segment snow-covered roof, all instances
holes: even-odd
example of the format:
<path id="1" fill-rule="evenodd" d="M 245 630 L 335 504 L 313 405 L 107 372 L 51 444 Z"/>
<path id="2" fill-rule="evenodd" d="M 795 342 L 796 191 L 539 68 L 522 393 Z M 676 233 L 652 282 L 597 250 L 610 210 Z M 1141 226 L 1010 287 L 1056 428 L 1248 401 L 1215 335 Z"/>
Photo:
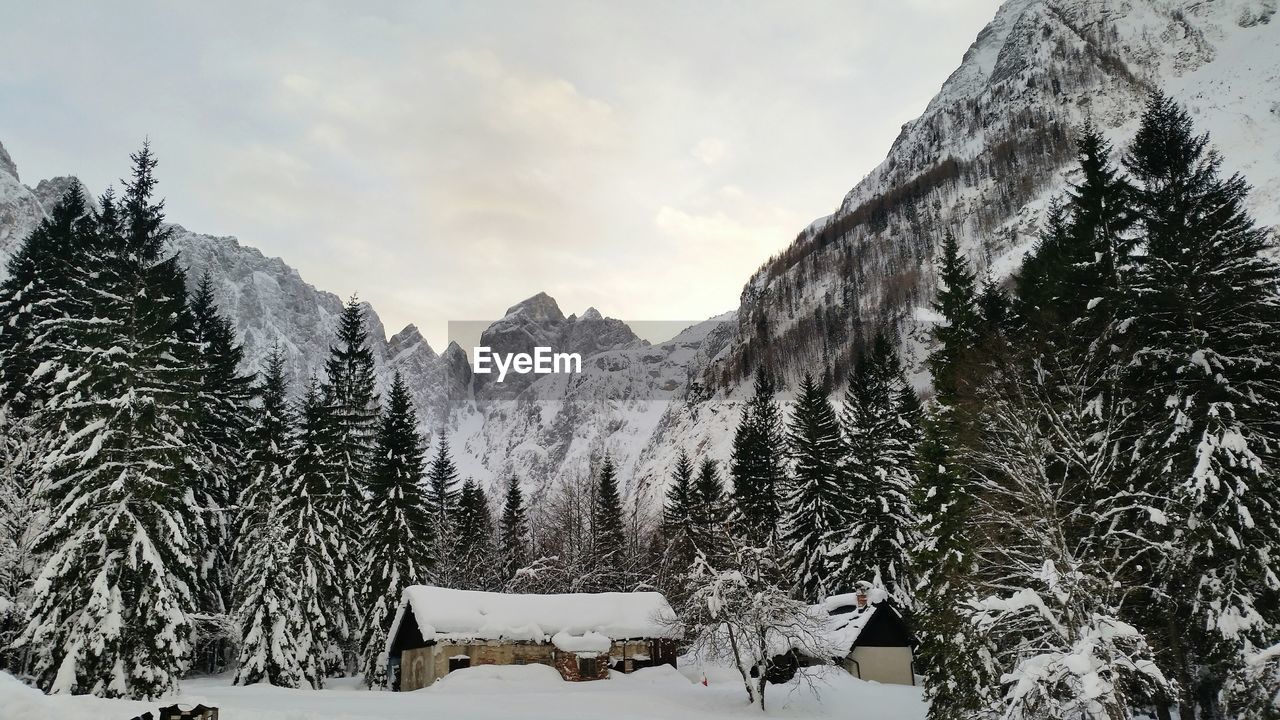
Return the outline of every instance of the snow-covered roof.
<path id="1" fill-rule="evenodd" d="M 813 611 L 825 617 L 826 626 L 825 630 L 826 638 L 838 656 L 848 655 L 857 644 L 859 638 L 871 619 L 879 611 L 897 614 L 895 609 L 886 603 L 887 595 L 882 588 L 872 588 L 865 593 L 866 605 L 859 606 L 858 597 L 861 593 L 848 593 L 831 596 L 812 606 Z"/>
<path id="2" fill-rule="evenodd" d="M 425 641 L 503 640 L 537 642 L 548 642 L 557 637 L 567 646 L 599 646 L 602 640 L 634 638 L 677 638 L 681 635 L 673 610 L 663 595 L 655 592 L 538 595 L 534 594 L 510 594 L 463 590 L 417 585 L 404 590 L 396 619 L 389 634 L 389 641 L 394 641 L 407 610 L 411 610 L 418 629 Z"/>

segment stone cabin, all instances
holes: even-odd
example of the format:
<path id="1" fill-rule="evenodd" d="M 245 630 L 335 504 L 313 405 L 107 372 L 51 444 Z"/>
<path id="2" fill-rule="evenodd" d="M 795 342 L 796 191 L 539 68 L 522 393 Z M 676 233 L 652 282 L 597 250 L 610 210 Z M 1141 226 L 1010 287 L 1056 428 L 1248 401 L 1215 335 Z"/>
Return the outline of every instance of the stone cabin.
<path id="1" fill-rule="evenodd" d="M 859 592 L 832 596 L 812 607 L 828 619 L 827 632 L 829 641 L 836 651 L 834 661 L 856 677 L 888 684 L 914 685 L 914 640 L 901 615 L 880 591 L 873 590 L 870 599 L 867 593 Z"/>
<path id="2" fill-rule="evenodd" d="M 393 689 L 408 691 L 428 686 L 450 672 L 472 666 L 542 664 L 555 668 L 567 682 L 608 679 L 610 669 L 625 672 L 660 664 L 676 665 L 676 642 L 681 635 L 673 611 L 663 595 L 653 592 L 543 595 L 479 592 L 413 585 L 405 590 L 388 638 L 387 659 Z"/>

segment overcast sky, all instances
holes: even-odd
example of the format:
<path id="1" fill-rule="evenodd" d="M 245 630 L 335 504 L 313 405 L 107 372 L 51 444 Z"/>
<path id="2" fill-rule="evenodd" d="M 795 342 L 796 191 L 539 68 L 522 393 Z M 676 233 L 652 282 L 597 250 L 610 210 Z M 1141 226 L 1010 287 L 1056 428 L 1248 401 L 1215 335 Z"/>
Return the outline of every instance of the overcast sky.
<path id="1" fill-rule="evenodd" d="M 170 219 L 198 232 L 232 235 L 290 263 L 311 283 L 345 297 L 355 291 L 374 304 L 391 331 L 413 321 L 440 350 L 448 321 L 497 318 L 510 305 L 543 289 L 556 298 L 566 314 L 592 307 L 627 320 L 699 320 L 735 307 L 744 281 L 767 257 L 786 246 L 808 222 L 831 211 L 854 184 L 883 158 L 902 123 L 918 115 L 999 5 L 995 0 L 846 0 L 839 2 L 279 2 L 6 2 L 0 12 L 0 134 L 27 184 L 51 175 L 77 174 L 97 193 L 124 174 L 128 156 L 149 135 L 161 162 L 158 172 Z"/>

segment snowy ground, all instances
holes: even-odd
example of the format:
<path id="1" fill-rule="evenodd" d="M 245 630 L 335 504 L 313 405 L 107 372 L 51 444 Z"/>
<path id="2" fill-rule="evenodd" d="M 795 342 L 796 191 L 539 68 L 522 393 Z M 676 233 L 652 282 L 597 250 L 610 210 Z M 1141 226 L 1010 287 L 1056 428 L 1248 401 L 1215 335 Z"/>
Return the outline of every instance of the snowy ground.
<path id="1" fill-rule="evenodd" d="M 432 687 L 410 693 L 372 692 L 357 688 L 353 680 L 334 681 L 334 688 L 318 691 L 294 690 L 259 685 L 247 687 L 230 686 L 228 677 L 190 679 L 185 684 L 179 703 L 218 706 L 222 720 L 362 720 L 411 718 L 449 718 L 453 720 L 534 720 L 543 718 L 561 720 L 625 720 L 659 718 L 666 720 L 761 717 L 759 710 L 746 705 L 741 681 L 729 670 L 708 671 L 709 686 L 700 685 L 701 673 L 691 669 L 650 668 L 630 675 L 615 674 L 608 682 L 565 683 L 554 670 L 544 666 L 489 667 L 457 671 Z M 873 717 L 879 720 L 923 720 L 925 711 L 919 688 L 865 682 L 828 667 L 819 678 L 818 695 L 794 682 L 769 688 L 770 717 Z M 146 703 L 78 696 L 47 696 L 21 684 L 9 674 L 0 673 L 0 717 L 4 720 L 125 720 L 172 702 Z"/>

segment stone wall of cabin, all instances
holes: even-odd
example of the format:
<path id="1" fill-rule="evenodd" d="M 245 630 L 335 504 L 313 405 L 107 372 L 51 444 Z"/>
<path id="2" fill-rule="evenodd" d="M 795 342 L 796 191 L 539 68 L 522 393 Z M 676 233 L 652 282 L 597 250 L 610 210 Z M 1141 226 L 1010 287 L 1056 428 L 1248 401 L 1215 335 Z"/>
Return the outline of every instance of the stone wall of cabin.
<path id="1" fill-rule="evenodd" d="M 469 658 L 469 666 L 542 664 L 555 668 L 565 680 L 574 681 L 606 679 L 611 668 L 626 672 L 668 661 L 674 665 L 674 644 L 666 641 L 632 640 L 628 641 L 615 641 L 608 655 L 601 654 L 596 663 L 596 671 L 585 677 L 581 674 L 577 655 L 557 650 L 551 643 L 480 641 L 469 643 L 440 643 L 426 647 L 405 651 L 401 654 L 400 671 L 400 690 L 410 691 L 429 686 L 449 672 L 450 659 L 463 654 Z M 668 643 L 671 651 L 668 659 Z"/>

